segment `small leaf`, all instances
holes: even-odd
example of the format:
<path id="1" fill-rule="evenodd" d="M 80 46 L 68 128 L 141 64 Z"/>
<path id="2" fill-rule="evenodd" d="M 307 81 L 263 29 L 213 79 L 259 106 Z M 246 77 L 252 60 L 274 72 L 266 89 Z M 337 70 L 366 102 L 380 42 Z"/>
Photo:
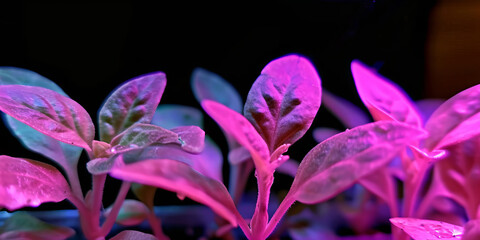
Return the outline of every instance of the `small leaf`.
<path id="1" fill-rule="evenodd" d="M 257 169 L 263 170 L 268 169 L 269 163 L 268 163 L 270 155 L 268 148 L 265 142 L 248 120 L 240 114 L 219 103 L 207 100 L 205 100 L 201 103 L 205 110 L 220 126 L 227 134 L 231 136 L 250 152 L 255 163 Z"/>
<path id="2" fill-rule="evenodd" d="M 145 204 L 150 211 L 153 211 L 155 193 L 157 188 L 152 186 L 145 185 L 134 183 L 132 183 L 132 190 L 137 198 L 144 204 Z"/>
<path id="3" fill-rule="evenodd" d="M 425 125 L 425 129 L 429 132 L 430 136 L 426 140 L 425 145 L 429 150 L 438 149 L 448 145 L 454 144 L 465 140 L 476 135 L 480 134 L 480 129 L 477 127 L 480 122 L 480 84 L 463 91 L 457 94 L 443 103 L 431 116 L 429 120 Z"/>
<path id="4" fill-rule="evenodd" d="M 236 208 L 227 190 L 223 184 L 211 178 L 204 176 L 186 164 L 176 160 L 160 159 L 151 159 L 125 165 L 116 164 L 110 173 L 111 176 L 122 180 L 148 185 L 155 186 L 170 191 L 175 192 L 190 198 L 209 207 L 215 212 L 230 222 L 233 226 L 237 226 L 236 217 Z"/>
<path id="5" fill-rule="evenodd" d="M 24 212 L 16 212 L 9 218 L 8 218 L 0 228 L 0 239 L 19 239 L 42 240 L 62 240 L 71 237 L 75 234 L 74 230 L 70 228 L 61 226 L 57 226 L 46 223 Z"/>
<path id="6" fill-rule="evenodd" d="M 353 128 L 370 122 L 369 118 L 364 111 L 350 102 L 335 95 L 323 89 L 322 94 L 322 102 L 325 107 L 335 116 L 340 120 L 345 127 L 349 128 Z"/>
<path id="7" fill-rule="evenodd" d="M 123 84 L 110 95 L 106 100 L 99 112 L 99 125 L 100 141 L 109 142 L 119 133 L 123 131 L 135 123 L 150 123 L 160 100 L 166 85 L 166 78 L 164 73 L 160 72 L 156 72 L 135 78 Z"/>
<path id="8" fill-rule="evenodd" d="M 125 226 L 134 226 L 139 224 L 143 222 L 147 218 L 149 211 L 146 205 L 139 201 L 131 199 L 126 199 L 123 203 L 118 214 L 116 219 L 116 223 Z M 109 215 L 112 207 L 108 207 L 104 213 L 105 217 Z"/>
<path id="9" fill-rule="evenodd" d="M 179 136 L 175 133 L 171 131 L 155 125 L 150 124 L 136 123 L 128 128 L 124 131 L 113 138 L 110 143 L 113 146 L 119 145 L 123 146 L 127 146 L 131 144 L 135 145 L 135 147 L 145 147 L 151 145 L 155 143 L 162 144 L 175 143 L 179 143 Z"/>
<path id="10" fill-rule="evenodd" d="M 315 128 L 313 132 L 313 136 L 316 142 L 319 143 L 320 143 L 333 136 L 339 133 L 340 133 L 340 131 L 330 128 L 323 127 L 319 128 Z"/>
<path id="11" fill-rule="evenodd" d="M 37 87 L 17 85 L 5 85 L 0 87 L 0 110 L 46 135 L 63 142 L 91 150 L 91 144 L 94 138 L 94 127 L 89 115 L 78 103 L 51 90 L 43 88 Z"/>
<path id="12" fill-rule="evenodd" d="M 153 117 L 151 124 L 159 126 L 168 129 L 170 129 L 181 126 L 197 126 L 203 129 L 203 117 L 201 111 L 195 108 L 187 106 L 170 104 L 160 104 L 157 108 Z"/>
<path id="13" fill-rule="evenodd" d="M 62 174 L 57 169 L 50 165 L 36 161 L 25 159 L 10 157 L 4 155 L 0 157 L 0 207 L 5 207 L 11 211 L 27 206 L 36 207 L 45 202 L 60 202 L 70 195 L 70 188 Z"/>
<path id="14" fill-rule="evenodd" d="M 308 153 L 300 164 L 289 194 L 294 196 L 295 199 L 304 203 L 316 203 L 324 201 L 349 187 L 362 177 L 367 175 L 384 166 L 403 149 L 409 142 L 425 135 L 423 131 L 399 122 L 389 121 L 382 121 L 380 122 L 367 124 L 344 132 L 328 139 L 315 147 Z"/>
<path id="15" fill-rule="evenodd" d="M 0 85 L 19 85 L 34 86 L 46 88 L 54 91 L 64 96 L 68 97 L 66 93 L 56 84 L 50 80 L 44 77 L 39 74 L 29 70 L 20 68 L 12 67 L 0 67 Z"/>
<path id="16" fill-rule="evenodd" d="M 254 83 L 248 94 L 244 109 L 244 115 L 248 119 L 263 138 L 267 144 L 268 148 L 271 152 L 283 144 L 292 144 L 304 135 L 310 126 L 320 106 L 321 98 L 321 92 L 320 79 L 313 65 L 305 58 L 295 55 L 289 55 L 270 62 L 262 71 L 261 74 Z"/>
<path id="17" fill-rule="evenodd" d="M 175 128 L 169 129 L 174 133 L 178 134 L 178 140 L 180 143 L 182 148 L 186 151 L 193 153 L 198 153 L 202 152 L 205 146 L 204 144 L 205 142 L 205 132 L 200 128 L 196 126 L 181 126 Z"/>
<path id="18" fill-rule="evenodd" d="M 132 230 L 125 230 L 116 235 L 112 238 L 109 240 L 155 240 L 157 239 L 155 236 L 141 232 Z"/>
<path id="19" fill-rule="evenodd" d="M 206 100 L 210 100 L 218 102 L 237 112 L 241 113 L 243 108 L 241 98 L 239 94 L 232 85 L 218 75 L 216 74 L 201 68 L 197 68 L 192 72 L 191 85 L 192 89 L 197 101 L 201 103 L 202 101 Z"/>
<path id="20" fill-rule="evenodd" d="M 417 127 L 422 127 L 423 125 L 421 117 L 412 101 L 400 87 L 377 73 L 372 69 L 368 67 L 356 59 L 351 65 L 351 68 L 356 87 L 361 99 L 372 115 L 375 121 L 384 120 L 394 120 L 407 123 Z"/>
<path id="21" fill-rule="evenodd" d="M 10 130 L 21 142 L 25 147 L 46 157 L 56 162 L 65 169 L 74 171 L 77 167 L 78 160 L 82 151 L 82 148 L 72 145 L 64 143 L 42 133 L 19 121 L 8 115 L 4 115 L 4 118 Z"/>
<path id="22" fill-rule="evenodd" d="M 403 230 L 415 240 L 432 240 L 437 239 L 452 240 L 462 239 L 463 227 L 439 221 L 429 220 L 410 218 L 391 218 L 390 222 L 397 227 Z"/>

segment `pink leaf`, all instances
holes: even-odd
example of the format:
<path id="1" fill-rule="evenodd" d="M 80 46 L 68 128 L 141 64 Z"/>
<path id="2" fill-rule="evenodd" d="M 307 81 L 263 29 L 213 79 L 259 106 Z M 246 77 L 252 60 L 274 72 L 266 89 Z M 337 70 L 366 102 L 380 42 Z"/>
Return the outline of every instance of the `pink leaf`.
<path id="1" fill-rule="evenodd" d="M 384 166 L 403 149 L 409 142 L 425 135 L 423 131 L 402 123 L 391 121 L 381 121 L 376 123 L 372 123 L 360 126 L 336 135 L 319 144 L 308 153 L 300 164 L 295 178 L 289 193 L 297 200 L 306 203 L 317 203 L 328 199 L 339 193 L 352 185 L 359 179 L 375 171 Z"/>
<path id="2" fill-rule="evenodd" d="M 106 100 L 99 112 L 99 127 L 100 141 L 110 142 L 112 138 L 135 123 L 150 123 L 154 115 L 155 111 L 164 91 L 166 84 L 166 78 L 164 73 L 160 72 L 156 72 L 135 78 L 125 83 L 112 93 Z"/>
<path id="3" fill-rule="evenodd" d="M 313 65 L 305 58 L 295 55 L 289 55 L 270 62 L 262 71 L 250 90 L 244 108 L 244 115 L 248 119 L 263 138 L 272 152 L 282 144 L 292 144 L 304 135 L 309 128 L 320 106 L 321 98 L 321 81 Z"/>
<path id="4" fill-rule="evenodd" d="M 335 95 L 323 89 L 322 94 L 322 102 L 325 107 L 342 122 L 345 127 L 350 128 L 356 127 L 370 122 L 369 118 L 364 111 L 350 102 Z"/>
<path id="5" fill-rule="evenodd" d="M 156 240 L 158 239 L 154 236 L 153 235 L 137 231 L 131 230 L 124 230 L 116 235 L 112 238 L 109 240 Z"/>
<path id="6" fill-rule="evenodd" d="M 223 184 L 211 178 L 204 176 L 186 164 L 176 160 L 160 159 L 150 159 L 126 165 L 115 165 L 109 175 L 122 180 L 153 186 L 177 193 L 179 195 L 188 197 L 211 208 L 215 212 L 230 222 L 233 226 L 237 226 L 236 215 L 236 208 L 227 190 Z"/>
<path id="7" fill-rule="evenodd" d="M 110 144 L 113 146 L 119 145 L 124 146 L 128 146 L 129 144 L 133 144 L 137 147 L 145 147 L 151 145 L 155 143 L 163 144 L 174 143 L 179 143 L 178 139 L 179 135 L 171 131 L 155 125 L 149 124 L 140 123 L 136 123 L 128 128 L 124 131 L 117 135 L 111 140 Z"/>
<path id="8" fill-rule="evenodd" d="M 438 240 L 436 239 L 453 240 L 462 239 L 463 227 L 439 221 L 429 220 L 410 218 L 391 218 L 390 221 L 392 224 L 401 229 L 411 236 L 414 240 Z"/>
<path id="9" fill-rule="evenodd" d="M 447 145 L 454 144 L 465 140 L 473 136 L 480 134 L 480 129 L 477 127 L 480 122 L 480 85 L 476 85 L 457 94 L 442 104 L 431 116 L 429 120 L 425 125 L 425 129 L 430 133 L 430 137 L 426 140 L 425 145 L 429 150 L 441 148 Z"/>
<path id="10" fill-rule="evenodd" d="M 90 117 L 86 111 L 77 103 L 71 99 L 51 90 L 39 87 L 16 85 L 5 85 L 0 87 L 0 110 L 42 133 L 60 141 L 87 149 L 91 151 L 91 145 L 94 138 L 94 127 Z"/>
<path id="11" fill-rule="evenodd" d="M 365 176 L 358 181 L 364 187 L 370 192 L 374 194 L 381 199 L 386 203 L 387 203 L 391 211 L 392 215 L 398 215 L 397 204 L 397 198 L 396 194 L 397 190 L 395 182 L 393 177 L 389 170 L 388 166 L 385 166 Z"/>
<path id="12" fill-rule="evenodd" d="M 352 74 L 360 97 L 376 121 L 383 120 L 394 120 L 407 123 L 419 127 L 423 126 L 421 117 L 413 103 L 400 87 L 377 73 L 372 69 L 366 66 L 359 61 L 353 61 L 351 65 Z"/>
<path id="13" fill-rule="evenodd" d="M 45 202 L 59 202 L 70 196 L 70 188 L 64 177 L 57 169 L 50 165 L 36 161 L 25 159 L 10 157 L 4 155 L 0 157 L 0 207 L 5 207 L 12 211 L 27 206 L 36 207 Z"/>
<path id="14" fill-rule="evenodd" d="M 270 153 L 265 142 L 248 120 L 240 114 L 219 103 L 207 100 L 206 100 L 201 103 L 205 110 L 220 126 L 228 135 L 230 135 L 250 152 L 256 165 L 257 169 L 266 169 L 268 165 L 268 161 L 270 157 Z"/>
<path id="15" fill-rule="evenodd" d="M 203 151 L 205 146 L 205 132 L 200 128 L 196 126 L 181 126 L 174 128 L 170 129 L 170 130 L 178 135 L 178 140 L 184 150 L 193 153 L 199 153 Z"/>
<path id="16" fill-rule="evenodd" d="M 315 128 L 313 132 L 313 136 L 316 142 L 318 143 L 322 142 L 331 137 L 339 133 L 340 133 L 340 131 L 335 129 L 323 127 L 321 128 Z"/>

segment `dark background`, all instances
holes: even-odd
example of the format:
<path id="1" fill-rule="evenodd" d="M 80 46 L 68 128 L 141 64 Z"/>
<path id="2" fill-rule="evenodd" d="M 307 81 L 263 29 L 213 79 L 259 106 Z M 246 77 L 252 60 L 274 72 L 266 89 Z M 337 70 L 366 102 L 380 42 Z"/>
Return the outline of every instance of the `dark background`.
<path id="1" fill-rule="evenodd" d="M 149 4 L 137 3 L 45 3 L 25 2 L 1 3 L 0 8 L 0 66 L 14 66 L 32 70 L 54 81 L 73 99 L 82 105 L 96 120 L 96 113 L 103 101 L 116 86 L 133 77 L 155 71 L 162 71 L 166 73 L 168 81 L 161 103 L 190 105 L 200 109 L 191 92 L 189 83 L 192 70 L 198 66 L 214 72 L 228 80 L 239 92 L 245 101 L 248 90 L 262 69 L 269 61 L 290 53 L 301 54 L 312 61 L 322 79 L 322 87 L 361 106 L 350 72 L 350 62 L 355 58 L 377 68 L 379 72 L 398 84 L 414 99 L 429 97 L 448 97 L 467 86 L 473 85 L 471 78 L 462 86 L 450 88 L 446 91 L 429 91 L 430 87 L 436 86 L 436 80 L 431 78 L 432 74 L 438 77 L 443 65 L 428 65 L 428 59 L 433 56 L 438 60 L 438 56 L 428 51 L 428 43 L 434 41 L 434 49 L 447 49 L 450 44 L 434 38 L 444 33 L 449 36 L 449 30 L 444 31 L 442 26 L 449 26 L 461 33 L 474 30 L 462 31 L 462 23 L 470 23 L 473 19 L 459 20 L 457 25 L 445 25 L 457 18 L 449 18 L 440 25 L 433 22 L 431 13 L 440 5 L 434 0 L 337 0 L 317 1 L 278 1 L 274 3 L 251 4 L 213 5 L 182 3 L 176 6 L 162 3 Z M 1 141 L 0 154 L 41 159 L 38 155 L 24 150 L 4 126 L 0 126 Z M 289 151 L 295 159 L 300 159 L 315 145 L 310 130 L 306 136 Z M 226 155 L 226 146 L 223 136 L 211 119 L 207 117 L 205 131 L 214 138 Z M 322 108 L 312 127 L 324 126 L 341 127 L 327 111 Z M 107 187 L 105 202 L 112 203 L 117 186 L 114 181 L 108 181 L 113 187 Z M 85 187 L 90 186 L 84 168 L 85 156 L 80 162 L 80 168 L 85 179 Z M 44 204 L 43 208 L 67 207 L 71 205 Z M 473 44 L 478 43 L 478 35 L 469 38 Z M 436 11 L 435 19 L 445 19 Z M 455 65 L 456 60 L 449 58 L 452 63 L 447 65 Z M 458 5 L 470 9 L 468 4 Z M 456 2 L 473 3 L 467 0 Z M 457 16 L 466 16 L 460 11 Z M 478 57 L 475 51 L 471 56 Z M 456 80 L 449 78 L 447 82 Z"/>

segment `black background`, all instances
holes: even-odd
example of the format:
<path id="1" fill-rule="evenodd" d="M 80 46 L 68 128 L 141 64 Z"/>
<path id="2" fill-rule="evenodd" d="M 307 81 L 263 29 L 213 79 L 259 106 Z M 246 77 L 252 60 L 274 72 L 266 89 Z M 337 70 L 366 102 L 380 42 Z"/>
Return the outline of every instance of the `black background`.
<path id="1" fill-rule="evenodd" d="M 160 3 L 151 4 L 137 3 L 43 3 L 25 2 L 3 3 L 0 12 L 0 65 L 25 68 L 36 72 L 54 81 L 73 99 L 79 103 L 96 119 L 96 113 L 103 101 L 114 88 L 123 82 L 139 75 L 155 71 L 162 71 L 166 73 L 168 81 L 161 103 L 189 105 L 200 109 L 191 92 L 189 83 L 192 70 L 196 67 L 202 67 L 218 74 L 229 81 L 245 99 L 251 85 L 262 69 L 269 61 L 290 53 L 301 54 L 312 61 L 322 79 L 322 87 L 361 106 L 350 72 L 349 63 L 354 59 L 359 59 L 379 69 L 379 72 L 396 82 L 414 99 L 422 98 L 425 69 L 425 41 L 427 33 L 428 16 L 435 1 L 401 0 L 379 0 L 375 1 L 353 0 L 325 1 L 278 1 L 274 3 L 250 4 L 226 4 L 180 3 L 176 6 Z M 41 157 L 24 149 L 5 127 L 0 126 L 1 141 L 0 154 L 37 159 Z M 291 148 L 290 153 L 296 159 L 300 159 L 315 145 L 310 130 L 301 141 Z M 211 119 L 206 117 L 205 130 L 226 153 L 226 145 L 223 136 Z M 322 107 L 312 127 L 327 126 L 342 128 Z M 107 205 L 113 201 L 117 187 L 116 181 L 109 180 L 105 197 Z M 86 160 L 85 155 L 79 163 L 85 188 L 90 184 L 84 168 Z M 43 208 L 70 208 L 69 204 L 45 204 Z"/>

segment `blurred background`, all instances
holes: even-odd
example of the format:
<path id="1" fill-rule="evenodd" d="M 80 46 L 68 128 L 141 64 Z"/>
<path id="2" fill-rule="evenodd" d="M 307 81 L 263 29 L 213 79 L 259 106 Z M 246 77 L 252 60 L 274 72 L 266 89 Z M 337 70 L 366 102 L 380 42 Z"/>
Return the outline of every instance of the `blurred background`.
<path id="1" fill-rule="evenodd" d="M 116 3 L 47 3 L 11 1 L 1 3 L 0 26 L 0 66 L 14 66 L 32 70 L 54 81 L 72 98 L 79 103 L 96 119 L 97 111 L 108 94 L 123 82 L 139 75 L 155 71 L 166 72 L 168 82 L 161 103 L 188 105 L 200 108 L 189 87 L 190 75 L 195 67 L 201 67 L 218 74 L 230 82 L 245 99 L 250 87 L 262 69 L 269 61 L 290 53 L 301 54 L 312 61 L 321 77 L 324 88 L 363 107 L 354 86 L 350 71 L 350 61 L 358 59 L 375 68 L 382 74 L 402 87 L 415 100 L 426 98 L 447 98 L 464 89 L 480 82 L 480 0 L 324 0 L 320 1 L 277 1 L 271 4 L 243 5 L 239 2 L 229 5 L 179 4 L 175 6 L 161 2 L 146 4 L 134 2 Z M 38 159 L 38 155 L 26 151 L 2 124 L 0 131 L 2 139 L 0 154 Z M 290 149 L 292 157 L 299 160 L 316 144 L 309 130 L 304 138 Z M 227 154 L 223 135 L 213 121 L 206 116 L 205 130 Z M 343 128 L 323 107 L 312 127 L 326 126 Z M 106 201 L 111 201 L 116 190 L 107 188 Z M 82 174 L 85 178 L 85 159 L 80 162 Z M 85 186 L 89 185 L 87 176 Z"/>

